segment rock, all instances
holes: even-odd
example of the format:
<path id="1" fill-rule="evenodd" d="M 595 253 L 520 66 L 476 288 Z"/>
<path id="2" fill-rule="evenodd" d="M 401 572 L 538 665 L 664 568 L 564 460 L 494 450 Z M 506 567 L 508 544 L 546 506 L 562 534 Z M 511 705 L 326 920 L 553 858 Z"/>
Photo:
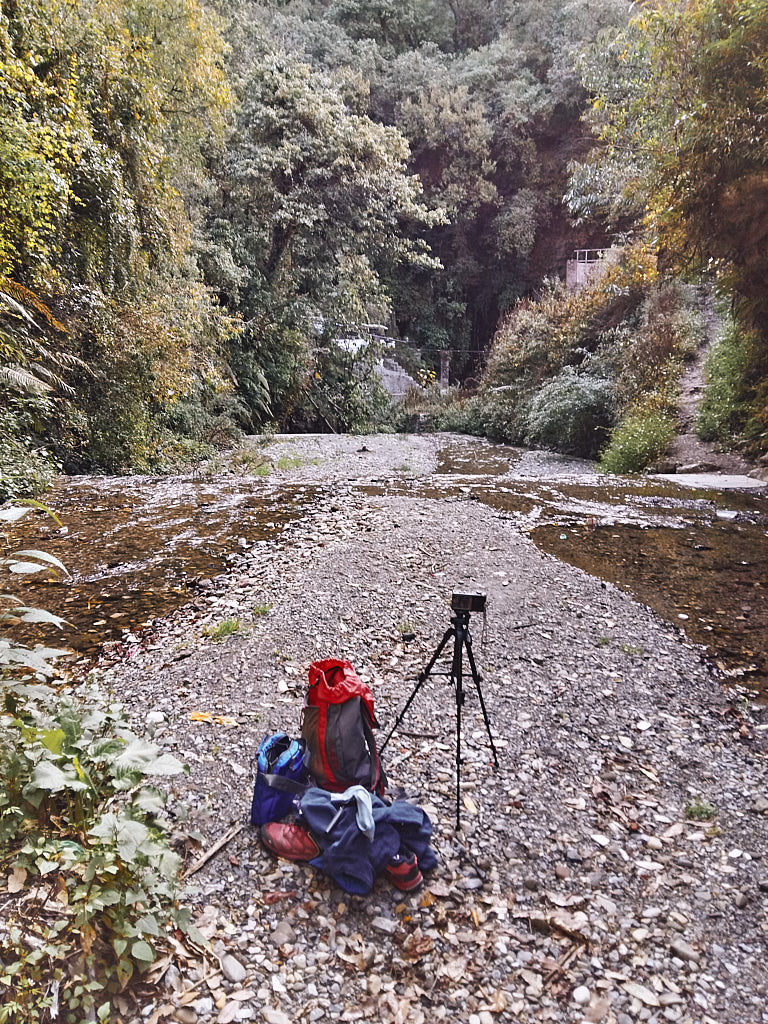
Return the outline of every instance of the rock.
<path id="1" fill-rule="evenodd" d="M 235 984 L 240 984 L 245 980 L 247 973 L 246 968 L 235 957 L 230 954 L 225 954 L 220 961 L 223 975 L 226 979 Z"/>
<path id="2" fill-rule="evenodd" d="M 528 877 L 524 879 L 523 885 L 525 889 L 529 891 L 534 892 L 538 891 L 539 887 L 539 883 L 537 879 L 532 877 Z"/>
<path id="3" fill-rule="evenodd" d="M 240 1007 L 240 1003 L 236 1001 L 228 1001 L 221 1009 L 216 1019 L 216 1024 L 231 1024 L 236 1020 Z"/>
<path id="4" fill-rule="evenodd" d="M 179 1024 L 195 1024 L 198 1020 L 198 1015 L 192 1007 L 186 1006 L 174 1009 L 173 1020 L 179 1022 Z"/>
<path id="5" fill-rule="evenodd" d="M 371 920 L 371 926 L 375 929 L 386 934 L 392 935 L 398 930 L 398 921 L 380 916 L 377 916 Z"/>
<path id="6" fill-rule="evenodd" d="M 171 964 L 168 968 L 163 978 L 163 983 L 167 989 L 177 992 L 182 988 L 182 980 L 180 972 L 174 964 Z"/>
<path id="7" fill-rule="evenodd" d="M 768 813 L 768 797 L 761 795 L 755 798 L 755 800 L 751 808 L 754 813 L 763 814 Z"/>
<path id="8" fill-rule="evenodd" d="M 658 996 L 652 991 L 643 985 L 631 981 L 627 981 L 622 986 L 627 993 L 647 1006 L 656 1007 L 660 1006 Z"/>
<path id="9" fill-rule="evenodd" d="M 289 1017 L 281 1010 L 268 1007 L 263 1007 L 261 1011 L 263 1017 L 267 1024 L 293 1024 L 293 1020 Z"/>
<path id="10" fill-rule="evenodd" d="M 669 947 L 674 956 L 683 961 L 698 962 L 700 958 L 700 954 L 682 938 L 677 938 L 672 941 Z"/>
<path id="11" fill-rule="evenodd" d="M 590 997 L 590 990 L 585 986 L 579 986 L 572 992 L 572 998 L 577 1004 L 582 1005 L 589 1003 Z"/>
<path id="12" fill-rule="evenodd" d="M 270 935 L 270 939 L 273 944 L 278 947 L 288 944 L 293 944 L 296 940 L 296 934 L 290 923 L 285 920 L 281 920 L 275 927 Z"/>
<path id="13" fill-rule="evenodd" d="M 562 864 L 557 864 L 555 868 L 555 874 L 558 879 L 564 880 L 569 878 L 571 873 L 569 869 L 566 865 Z"/>
<path id="14" fill-rule="evenodd" d="M 736 906 L 741 909 L 743 909 L 749 904 L 749 900 L 748 896 L 744 893 L 739 892 L 736 896 L 734 901 Z"/>

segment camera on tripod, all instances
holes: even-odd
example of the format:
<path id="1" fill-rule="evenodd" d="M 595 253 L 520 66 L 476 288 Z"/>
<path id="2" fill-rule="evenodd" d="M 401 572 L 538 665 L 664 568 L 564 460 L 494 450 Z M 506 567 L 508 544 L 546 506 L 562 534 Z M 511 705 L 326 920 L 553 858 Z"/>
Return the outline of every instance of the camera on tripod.
<path id="1" fill-rule="evenodd" d="M 381 746 L 379 752 L 383 753 L 395 730 L 400 724 L 425 681 L 433 674 L 433 668 L 452 637 L 454 642 L 450 670 L 434 672 L 434 675 L 443 675 L 449 677 L 455 692 L 456 714 L 456 828 L 460 830 L 461 802 L 460 792 L 461 784 L 461 721 L 465 695 L 463 680 L 463 656 L 466 654 L 475 688 L 477 693 L 495 766 L 498 768 L 498 757 L 480 684 L 481 680 L 475 663 L 469 626 L 470 612 L 485 612 L 486 594 L 482 592 L 457 590 L 451 593 L 451 610 L 456 613 L 451 618 L 451 623 L 426 666 L 419 675 L 415 686 Z"/>
<path id="2" fill-rule="evenodd" d="M 451 607 L 453 611 L 476 612 L 484 612 L 486 605 L 486 594 L 482 592 L 458 591 L 453 591 L 451 599 Z"/>

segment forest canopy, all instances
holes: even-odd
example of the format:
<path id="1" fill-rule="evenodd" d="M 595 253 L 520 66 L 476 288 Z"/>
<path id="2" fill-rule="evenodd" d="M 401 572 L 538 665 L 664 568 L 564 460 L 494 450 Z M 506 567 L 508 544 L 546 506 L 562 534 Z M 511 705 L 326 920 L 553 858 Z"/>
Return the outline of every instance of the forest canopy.
<path id="1" fill-rule="evenodd" d="M 513 309 L 560 276 L 574 247 L 604 246 L 617 236 L 652 250 L 662 274 L 715 275 L 724 293 L 737 297 L 743 324 L 765 340 L 768 329 L 766 132 L 768 13 L 760 0 L 668 0 L 640 5 L 624 0 L 386 0 L 216 0 L 0 0 L 0 388 L 0 440 L 6 495 L 42 484 L 52 468 L 154 469 L 202 454 L 244 430 L 273 425 L 361 427 L 382 408 L 374 386 L 366 392 L 335 341 L 378 323 L 400 340 L 412 371 L 434 369 L 447 348 L 455 382 L 479 383 L 496 331 Z M 762 371 L 758 358 L 746 372 L 754 400 Z"/>

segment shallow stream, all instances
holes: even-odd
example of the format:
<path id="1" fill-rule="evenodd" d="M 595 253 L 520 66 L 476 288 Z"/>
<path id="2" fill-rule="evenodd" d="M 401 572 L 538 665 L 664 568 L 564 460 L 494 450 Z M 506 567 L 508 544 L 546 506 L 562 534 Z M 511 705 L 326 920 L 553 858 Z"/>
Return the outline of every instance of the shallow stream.
<path id="1" fill-rule="evenodd" d="M 768 515 L 767 491 L 696 490 L 653 478 L 619 479 L 598 476 L 591 464 L 467 438 L 451 438 L 439 452 L 437 473 L 424 477 L 397 470 L 374 483 L 358 480 L 352 485 L 366 494 L 397 494 L 445 500 L 478 500 L 512 519 L 542 550 L 627 590 L 686 632 L 690 639 L 706 646 L 724 674 L 768 693 Z M 193 599 L 199 583 L 221 572 L 246 549 L 267 544 L 290 522 L 310 514 L 317 494 L 314 486 L 277 483 L 270 478 L 226 477 L 204 480 L 190 477 L 63 478 L 46 500 L 61 519 L 62 527 L 43 514 L 30 515 L 9 533 L 10 546 L 46 549 L 73 568 L 70 580 L 29 578 L 19 584 L 25 601 L 65 616 L 72 623 L 65 644 L 89 659 L 102 643 L 139 629 Z M 52 630 L 44 642 L 60 642 Z"/>

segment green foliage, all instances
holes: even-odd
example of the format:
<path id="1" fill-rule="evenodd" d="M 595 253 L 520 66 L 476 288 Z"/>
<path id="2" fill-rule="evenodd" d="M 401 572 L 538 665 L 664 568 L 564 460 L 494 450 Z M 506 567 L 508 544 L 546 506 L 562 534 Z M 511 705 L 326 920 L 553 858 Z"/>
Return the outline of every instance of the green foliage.
<path id="1" fill-rule="evenodd" d="M 213 626 L 206 626 L 203 630 L 204 635 L 216 641 L 224 639 L 228 636 L 240 630 L 241 626 L 241 618 L 228 618 Z"/>
<path id="2" fill-rule="evenodd" d="M 733 444 L 744 431 L 755 399 L 755 380 L 760 348 L 756 332 L 743 330 L 737 323 L 729 320 L 722 334 L 709 353 L 705 367 L 705 391 L 696 427 L 698 435 L 704 440 Z"/>
<path id="3" fill-rule="evenodd" d="M 199 226 L 198 204 L 206 189 L 204 162 L 222 138 L 231 98 L 223 67 L 224 46 L 217 19 L 195 0 L 101 0 L 94 4 L 74 4 L 66 0 L 17 0 L 3 3 L 0 15 L 0 387 L 37 400 L 38 421 L 31 433 L 23 417 L 10 424 L 11 435 L 30 450 L 40 447 L 40 436 L 68 467 L 151 468 L 164 464 L 178 426 L 171 426 L 173 406 L 180 401 L 197 405 L 198 418 L 208 415 L 211 374 L 233 387 L 220 355 L 231 326 L 200 281 L 191 245 Z M 211 428 L 221 418 L 221 408 L 209 411 Z"/>
<path id="4" fill-rule="evenodd" d="M 10 636 L 0 635 L 0 694 L 4 687 L 20 680 L 43 680 L 54 674 L 52 662 L 59 656 L 68 652 L 57 649 L 37 647 L 33 649 L 14 641 Z M 42 572 L 67 573 L 65 566 L 55 557 L 39 550 L 22 550 L 0 555 L 0 571 L 15 576 L 23 576 Z M 0 628 L 5 632 L 8 628 L 23 622 L 52 624 L 61 629 L 64 619 L 43 610 L 26 606 L 14 595 L 0 591 Z M 42 510 L 56 518 L 52 512 L 39 502 L 29 499 L 24 504 L 8 505 L 0 509 L 0 524 L 17 522 L 35 508 Z"/>
<path id="5" fill-rule="evenodd" d="M 300 427 L 322 431 L 367 433 L 375 430 L 387 421 L 390 413 L 390 398 L 375 371 L 379 351 L 374 343 L 362 345 L 359 349 L 351 351 L 345 344 L 330 340 L 315 350 L 315 369 L 306 384 L 302 412 L 295 415 L 293 422 Z"/>
<path id="6" fill-rule="evenodd" d="M 611 434 L 609 443 L 600 460 L 600 467 L 604 472 L 619 473 L 640 472 L 652 463 L 663 456 L 676 433 L 676 421 L 672 415 L 652 409 L 635 411 L 626 416 Z"/>
<path id="7" fill-rule="evenodd" d="M 587 165 L 577 170 L 571 197 L 572 207 L 585 214 L 612 211 L 640 216 L 668 267 L 716 271 L 725 288 L 741 297 L 740 316 L 759 331 L 763 347 L 768 346 L 768 301 L 765 284 L 768 267 L 768 133 L 765 128 L 768 99 L 768 9 L 762 0 L 664 0 L 654 5 L 643 5 L 620 40 L 598 50 L 587 63 L 585 81 L 595 96 L 591 120 L 600 143 Z"/>
<path id="8" fill-rule="evenodd" d="M 710 820 L 717 816 L 718 812 L 716 807 L 700 797 L 695 797 L 692 801 L 687 804 L 685 808 L 685 817 L 690 820 L 705 821 Z"/>
<path id="9" fill-rule="evenodd" d="M 187 925 L 189 915 L 178 906 L 179 857 L 170 849 L 161 795 L 147 784 L 150 777 L 174 775 L 182 770 L 179 761 L 129 731 L 124 713 L 94 690 L 78 699 L 38 690 L 34 694 L 6 693 L 0 721 L 0 853 L 13 881 L 3 910 L 4 926 L 0 933 L 0 1022 L 42 1020 L 56 989 L 62 1020 L 76 1024 L 96 1013 L 101 1020 L 107 1016 L 111 998 L 167 951 L 169 930 Z"/>
<path id="10" fill-rule="evenodd" d="M 18 430 L 18 420 L 8 412 L 0 412 L 0 502 L 16 498 L 42 494 L 53 481 L 57 468 L 49 453 L 41 447 L 33 447 L 34 442 L 18 439 L 12 435 Z"/>
<path id="11" fill-rule="evenodd" d="M 398 131 L 377 124 L 349 108 L 337 84 L 329 75 L 317 72 L 295 58 L 266 50 L 255 57 L 241 88 L 243 98 L 237 126 L 221 168 L 222 190 L 211 212 L 211 230 L 217 244 L 204 255 L 207 275 L 248 324 L 232 346 L 232 363 L 253 423 L 274 417 L 285 423 L 297 403 L 304 400 L 318 361 L 329 363 L 317 349 L 361 322 L 388 315 L 389 299 L 381 276 L 403 263 L 435 268 L 422 241 L 408 238 L 401 229 L 403 223 L 421 225 L 435 221 L 420 200 L 421 185 L 406 169 L 408 147 Z"/>
<path id="12" fill-rule="evenodd" d="M 615 401 L 612 386 L 606 379 L 578 373 L 574 368 L 569 366 L 541 388 L 532 399 L 525 420 L 525 436 L 528 444 L 587 458 L 594 458 L 602 446 L 614 418 Z"/>
<path id="13" fill-rule="evenodd" d="M 108 1018 L 112 997 L 169 949 L 169 931 L 189 928 L 189 913 L 178 904 L 180 858 L 171 850 L 161 795 L 146 783 L 150 777 L 175 775 L 183 768 L 178 761 L 131 732 L 125 712 L 93 688 L 75 695 L 38 685 L 54 673 L 52 662 L 65 651 L 37 647 L 32 649 L 0 636 L 0 857 L 7 879 L 0 923 L 0 1024 L 44 1020 L 55 1003 L 59 1008 L 57 1018 L 69 1024 Z M 16 576 L 49 571 L 67 572 L 58 558 L 39 550 L 24 550 L 0 557 L 0 570 Z M 4 630 L 20 623 L 65 624 L 58 616 L 23 605 L 11 594 L 0 594 L 0 623 Z M 33 508 L 52 513 L 38 502 L 0 508 L 0 522 L 16 522 Z"/>

